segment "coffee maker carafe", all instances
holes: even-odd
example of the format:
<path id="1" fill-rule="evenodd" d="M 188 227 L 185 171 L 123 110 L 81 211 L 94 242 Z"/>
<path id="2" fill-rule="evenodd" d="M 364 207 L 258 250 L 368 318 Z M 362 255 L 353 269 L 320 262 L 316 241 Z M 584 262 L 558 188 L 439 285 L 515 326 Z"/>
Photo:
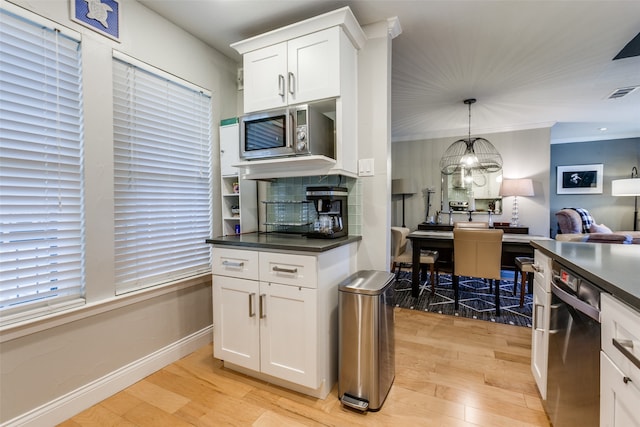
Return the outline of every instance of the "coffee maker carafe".
<path id="1" fill-rule="evenodd" d="M 317 215 L 313 223 L 312 230 L 307 233 L 307 237 L 318 238 L 336 238 L 348 235 L 348 222 L 347 207 L 348 189 L 343 187 L 320 186 L 318 187 L 307 187 L 306 192 L 306 198 L 313 203 Z"/>

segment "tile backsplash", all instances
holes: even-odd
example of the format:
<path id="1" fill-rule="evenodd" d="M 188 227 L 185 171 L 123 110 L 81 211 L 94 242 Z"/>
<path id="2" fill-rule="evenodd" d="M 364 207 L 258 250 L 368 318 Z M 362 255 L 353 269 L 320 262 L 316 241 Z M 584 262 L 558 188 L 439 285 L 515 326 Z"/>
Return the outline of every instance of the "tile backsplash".
<path id="1" fill-rule="evenodd" d="M 267 184 L 265 199 L 261 203 L 277 201 L 286 202 L 277 207 L 271 206 L 266 208 L 266 219 L 263 223 L 287 222 L 293 224 L 298 222 L 307 214 L 314 220 L 315 212 L 313 206 L 302 203 L 292 203 L 306 201 L 306 187 L 311 186 L 339 186 L 348 188 L 348 223 L 350 235 L 360 235 L 362 227 L 362 197 L 361 184 L 358 179 L 336 175 L 328 176 L 318 176 L 283 178 L 275 179 Z M 272 231 L 268 226 L 264 231 Z M 301 231 L 305 231 L 304 227 L 300 227 Z"/>

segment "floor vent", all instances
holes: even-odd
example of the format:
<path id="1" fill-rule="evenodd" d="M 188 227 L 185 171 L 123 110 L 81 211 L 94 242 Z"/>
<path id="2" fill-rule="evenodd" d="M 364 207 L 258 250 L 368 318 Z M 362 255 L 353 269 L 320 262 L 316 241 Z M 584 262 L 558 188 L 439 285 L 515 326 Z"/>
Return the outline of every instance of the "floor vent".
<path id="1" fill-rule="evenodd" d="M 623 97 L 627 95 L 636 90 L 639 86 L 630 86 L 632 87 L 619 88 L 617 89 L 606 98 L 610 99 L 615 99 Z"/>

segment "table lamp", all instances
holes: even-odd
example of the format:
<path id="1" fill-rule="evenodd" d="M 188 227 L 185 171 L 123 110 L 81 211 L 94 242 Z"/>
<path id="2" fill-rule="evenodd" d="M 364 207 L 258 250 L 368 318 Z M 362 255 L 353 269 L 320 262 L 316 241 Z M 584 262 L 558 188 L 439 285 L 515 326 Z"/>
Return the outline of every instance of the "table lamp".
<path id="1" fill-rule="evenodd" d="M 523 178 L 525 179 L 504 179 L 501 184 L 499 195 L 505 197 L 510 196 L 514 197 L 512 212 L 512 216 L 510 226 L 515 227 L 519 226 L 518 219 L 518 204 L 517 200 L 518 196 L 525 196 L 530 197 L 535 195 L 533 187 L 533 183 L 531 179 Z"/>
<path id="2" fill-rule="evenodd" d="M 637 196 L 640 195 L 640 178 L 638 178 L 638 171 L 635 165 L 632 169 L 631 178 L 626 179 L 612 180 L 612 196 L 635 196 L 633 224 L 633 230 L 637 232 L 637 221 L 638 213 Z"/>
<path id="3" fill-rule="evenodd" d="M 402 195 L 402 227 L 406 227 L 405 222 L 405 196 L 415 194 L 412 186 L 408 180 L 404 179 L 393 179 L 392 182 L 392 195 Z"/>

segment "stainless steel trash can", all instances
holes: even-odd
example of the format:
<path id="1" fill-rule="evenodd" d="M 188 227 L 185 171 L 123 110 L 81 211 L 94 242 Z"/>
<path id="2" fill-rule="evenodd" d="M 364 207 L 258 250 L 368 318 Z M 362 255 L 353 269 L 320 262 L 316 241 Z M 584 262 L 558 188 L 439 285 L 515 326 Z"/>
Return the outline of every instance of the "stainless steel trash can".
<path id="1" fill-rule="evenodd" d="M 376 411 L 380 409 L 389 391 L 395 376 L 394 307 L 394 275 L 387 272 L 371 270 L 363 270 L 352 275 L 339 284 L 339 397 L 343 405 L 363 411 L 369 410 Z"/>

